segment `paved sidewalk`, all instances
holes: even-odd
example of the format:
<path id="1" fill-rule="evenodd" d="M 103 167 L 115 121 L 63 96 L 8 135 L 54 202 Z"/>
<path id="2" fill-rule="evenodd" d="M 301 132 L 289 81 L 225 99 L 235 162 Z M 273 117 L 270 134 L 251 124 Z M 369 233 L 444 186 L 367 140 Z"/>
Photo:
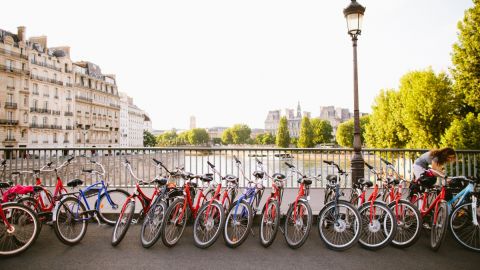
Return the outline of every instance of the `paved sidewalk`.
<path id="1" fill-rule="evenodd" d="M 448 269 L 480 269 L 480 253 L 475 253 L 462 248 L 448 234 L 446 241 L 439 251 L 435 253 L 429 249 L 429 236 L 425 232 L 415 245 L 405 250 L 388 247 L 379 251 L 369 251 L 356 246 L 349 250 L 342 252 L 337 252 L 327 249 L 319 238 L 315 227 L 312 227 L 311 235 L 304 246 L 297 250 L 290 249 L 286 244 L 282 234 L 278 234 L 275 243 L 268 249 L 263 248 L 258 241 L 258 227 L 254 227 L 255 236 L 250 235 L 246 242 L 237 249 L 231 249 L 225 246 L 222 237 L 209 249 L 203 250 L 197 248 L 193 245 L 192 226 L 187 227 L 182 239 L 176 247 L 170 249 L 162 245 L 161 240 L 150 249 L 142 248 L 139 240 L 140 230 L 140 225 L 132 226 L 123 242 L 116 249 L 109 244 L 113 227 L 105 226 L 100 227 L 94 223 L 89 225 L 86 236 L 80 244 L 73 247 L 65 246 L 58 241 L 52 229 L 48 225 L 44 225 L 38 240 L 29 250 L 17 257 L 0 259 L 0 269 L 93 269 L 197 269 L 311 269 L 367 269 L 371 270 L 380 269 L 433 269 L 437 270 Z"/>

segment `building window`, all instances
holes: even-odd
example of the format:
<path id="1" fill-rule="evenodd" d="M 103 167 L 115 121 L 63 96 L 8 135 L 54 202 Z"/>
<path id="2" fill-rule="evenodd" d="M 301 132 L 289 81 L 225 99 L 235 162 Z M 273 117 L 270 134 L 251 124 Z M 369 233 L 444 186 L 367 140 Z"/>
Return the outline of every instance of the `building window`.
<path id="1" fill-rule="evenodd" d="M 7 119 L 9 120 L 13 120 L 13 112 L 9 111 L 7 113 Z"/>
<path id="2" fill-rule="evenodd" d="M 35 125 L 36 125 L 37 121 L 37 117 L 35 116 L 33 116 L 32 119 L 32 124 Z"/>
<path id="3" fill-rule="evenodd" d="M 27 107 L 28 105 L 28 100 L 27 96 L 24 96 L 24 106 Z"/>
<path id="4" fill-rule="evenodd" d="M 24 123 L 28 123 L 28 114 L 26 113 L 24 113 L 24 118 L 23 116 L 24 120 L 23 118 L 24 122 Z"/>
<path id="5" fill-rule="evenodd" d="M 27 131 L 26 130 L 22 130 L 21 133 L 21 137 L 23 140 L 26 136 Z"/>
<path id="6" fill-rule="evenodd" d="M 45 117 L 43 119 L 43 125 L 47 125 L 48 123 L 48 119 L 49 118 Z"/>

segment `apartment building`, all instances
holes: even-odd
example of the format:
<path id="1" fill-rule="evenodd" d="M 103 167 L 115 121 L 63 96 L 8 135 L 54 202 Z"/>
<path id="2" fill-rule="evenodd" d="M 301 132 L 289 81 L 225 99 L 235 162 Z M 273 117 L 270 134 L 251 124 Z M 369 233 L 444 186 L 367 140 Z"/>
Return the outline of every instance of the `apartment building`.
<path id="1" fill-rule="evenodd" d="M 144 130 L 151 131 L 151 123 L 150 119 L 147 114 L 133 103 L 133 98 L 129 96 L 125 93 L 120 92 L 120 146 L 125 147 L 143 147 L 143 134 Z"/>
<path id="2" fill-rule="evenodd" d="M 300 134 L 301 124 L 302 117 L 305 116 L 309 117 L 311 116 L 310 112 L 303 112 L 302 114 L 300 103 L 298 103 L 296 111 L 293 109 L 287 108 L 284 115 L 287 119 L 287 124 L 289 131 L 290 137 L 298 138 Z M 278 129 L 281 116 L 282 118 L 281 110 L 274 110 L 268 112 L 267 117 L 265 121 L 265 132 L 268 132 L 275 135 Z"/>

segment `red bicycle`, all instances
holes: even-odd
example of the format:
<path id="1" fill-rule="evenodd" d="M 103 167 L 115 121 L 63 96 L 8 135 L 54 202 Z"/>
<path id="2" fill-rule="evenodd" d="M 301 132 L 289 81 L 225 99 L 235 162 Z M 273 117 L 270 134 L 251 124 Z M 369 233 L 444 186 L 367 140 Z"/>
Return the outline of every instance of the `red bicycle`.
<path id="1" fill-rule="evenodd" d="M 415 204 L 419 205 L 420 212 L 423 218 L 429 214 L 433 214 L 433 220 L 431 228 L 431 240 L 430 242 L 432 250 L 437 251 L 444 240 L 446 234 L 448 219 L 448 208 L 447 203 L 445 200 L 445 193 L 446 191 L 445 186 L 448 178 L 441 172 L 432 169 L 428 169 L 422 174 L 421 178 L 415 181 L 414 185 L 420 185 L 426 189 L 422 194 L 420 191 L 410 194 L 410 202 L 415 205 Z M 437 177 L 441 178 L 441 186 L 435 186 L 437 179 Z"/>
<path id="2" fill-rule="evenodd" d="M 207 248 L 213 244 L 217 240 L 220 235 L 221 230 L 224 226 L 226 211 L 223 207 L 229 207 L 234 198 L 238 184 L 238 177 L 231 175 L 222 176 L 219 171 L 216 170 L 214 165 L 208 161 L 207 162 L 208 166 L 223 180 L 227 180 L 227 187 L 223 192 L 223 197 L 221 196 L 222 182 L 211 181 L 208 189 L 205 193 L 209 194 L 209 190 L 215 191 L 213 195 L 199 210 L 194 222 L 194 242 L 197 247 L 202 248 Z M 234 158 L 238 165 L 239 160 L 234 156 Z"/>
<path id="3" fill-rule="evenodd" d="M 113 231 L 111 244 L 114 246 L 118 245 L 122 240 L 126 234 L 132 221 L 135 210 L 135 198 L 140 201 L 142 208 L 139 219 L 144 218 L 141 231 L 141 241 L 143 247 L 148 248 L 154 245 L 159 238 L 164 215 L 167 208 L 168 201 L 166 198 L 170 197 L 175 188 L 170 188 L 168 192 L 166 186 L 168 179 L 164 178 L 156 178 L 151 181 L 145 181 L 139 178 L 133 173 L 131 164 L 126 158 L 124 164 L 132 177 L 136 180 L 136 186 L 135 191 L 126 200 L 123 206 Z M 154 183 L 154 191 L 151 197 L 146 195 L 141 188 L 141 185 L 150 185 Z M 169 173 L 171 173 L 164 167 L 163 163 L 155 159 L 153 159 L 157 167 L 162 167 Z M 137 221 L 132 222 L 137 224 Z"/>
<path id="4" fill-rule="evenodd" d="M 196 218 L 200 209 L 205 202 L 211 200 L 208 196 L 212 196 L 213 190 L 209 189 L 206 189 L 204 194 L 204 188 L 198 188 L 198 179 L 209 184 L 213 179 L 213 174 L 198 175 L 194 175 L 190 173 L 185 173 L 182 167 L 173 176 L 178 179 L 184 179 L 183 191 L 183 195 L 175 200 L 168 208 L 165 215 L 164 223 L 161 230 L 162 242 L 168 247 L 174 247 L 180 239 L 183 233 L 189 216 Z M 196 193 L 196 189 L 200 189 L 199 190 L 195 206 L 193 203 Z M 194 183 L 193 180 L 197 180 Z"/>
<path id="5" fill-rule="evenodd" d="M 297 181 L 299 185 L 298 192 L 294 202 L 290 204 L 289 209 L 288 209 L 284 226 L 284 235 L 288 246 L 294 249 L 301 247 L 306 241 L 310 231 L 313 217 L 311 208 L 308 201 L 310 200 L 309 191 L 313 179 L 319 180 L 315 178 L 308 177 L 302 173 L 291 164 L 287 162 L 284 163 L 290 168 L 292 173 L 296 173 L 299 177 Z"/>

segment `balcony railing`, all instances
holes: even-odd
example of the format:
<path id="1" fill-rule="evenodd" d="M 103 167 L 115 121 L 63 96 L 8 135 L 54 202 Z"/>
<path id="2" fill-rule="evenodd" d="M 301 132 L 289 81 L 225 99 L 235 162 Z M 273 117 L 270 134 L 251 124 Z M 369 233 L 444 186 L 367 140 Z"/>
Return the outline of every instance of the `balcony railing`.
<path id="1" fill-rule="evenodd" d="M 56 129 L 61 130 L 63 129 L 61 125 L 57 125 L 43 124 L 31 123 L 30 126 L 30 128 L 45 129 Z"/>
<path id="2" fill-rule="evenodd" d="M 81 96 L 77 95 L 76 98 L 78 100 L 86 101 L 91 103 L 93 99 L 92 98 L 84 97 L 86 96 Z"/>
<path id="3" fill-rule="evenodd" d="M 33 64 L 44 67 L 55 70 L 60 72 L 63 70 L 60 68 L 55 66 L 44 62 L 40 62 L 32 59 L 30 62 Z"/>
<path id="4" fill-rule="evenodd" d="M 0 53 L 7 55 L 13 56 L 18 58 L 22 58 L 23 59 L 28 60 L 28 56 L 26 55 L 15 52 L 1 48 L 0 49 Z"/>
<path id="5" fill-rule="evenodd" d="M 73 116 L 73 112 L 65 112 L 64 115 L 67 116 Z"/>
<path id="6" fill-rule="evenodd" d="M 26 70 L 24 70 L 16 68 L 9 66 L 4 65 L 0 65 L 0 71 L 11 73 L 13 73 L 17 75 L 26 75 L 30 74 L 30 71 Z"/>
<path id="7" fill-rule="evenodd" d="M 15 87 L 13 86 L 6 86 L 6 89 L 9 90 L 15 90 Z"/>
<path id="8" fill-rule="evenodd" d="M 18 120 L 6 119 L 0 119 L 0 125 L 4 125 L 11 126 L 18 125 L 19 121 Z"/>
<path id="9" fill-rule="evenodd" d="M 69 140 L 64 140 L 63 144 L 64 143 L 66 144 L 70 143 Z"/>
<path id="10" fill-rule="evenodd" d="M 49 97 L 51 96 L 47 93 L 45 93 L 44 92 L 43 97 Z"/>
<path id="11" fill-rule="evenodd" d="M 57 116 L 61 115 L 61 111 L 52 110 L 52 115 L 59 115 Z"/>
<path id="12" fill-rule="evenodd" d="M 4 141 L 5 142 L 16 142 L 16 139 L 13 137 L 6 137 Z"/>
<path id="13" fill-rule="evenodd" d="M 72 101 L 72 98 L 70 97 L 66 97 L 67 102 L 68 101 Z"/>
<path id="14" fill-rule="evenodd" d="M 51 114 L 51 110 L 45 108 L 31 107 L 30 110 L 30 112 L 43 113 L 47 114 Z"/>
<path id="15" fill-rule="evenodd" d="M 67 125 L 65 129 L 68 130 L 73 130 L 74 129 L 73 126 L 69 126 Z"/>
<path id="16" fill-rule="evenodd" d="M 39 95 L 38 89 L 37 91 L 33 91 L 32 94 L 35 95 Z"/>
<path id="17" fill-rule="evenodd" d="M 59 85 L 63 85 L 63 83 L 64 82 L 60 81 L 54 79 L 48 78 L 41 76 L 32 74 L 30 75 L 31 79 L 39 80 L 40 81 L 47 82 Z"/>
<path id="18" fill-rule="evenodd" d="M 246 177 L 251 178 L 254 171 L 259 169 L 255 159 L 262 160 L 267 174 L 281 173 L 287 175 L 285 183 L 287 189 L 298 189 L 298 175 L 290 173 L 286 161 L 294 165 L 305 174 L 309 176 L 323 175 L 323 180 L 315 181 L 311 184 L 312 189 L 323 188 L 327 183 L 325 177 L 330 174 L 336 174 L 337 170 L 323 162 L 327 160 L 335 161 L 341 168 L 347 172 L 351 170 L 350 164 L 354 149 L 339 148 L 327 149 L 320 148 L 298 149 L 262 148 L 196 147 L 158 148 L 133 148 L 99 147 L 83 148 L 83 139 L 75 139 L 77 148 L 0 148 L 0 156 L 20 157 L 21 150 L 30 154 L 30 158 L 7 159 L 7 170 L 6 179 L 12 171 L 26 170 L 42 165 L 32 161 L 35 157 L 46 162 L 52 158 L 62 163 L 70 155 L 76 156 L 76 161 L 68 167 L 69 173 L 83 177 L 87 186 L 95 180 L 80 174 L 81 170 L 90 159 L 94 158 L 105 166 L 106 172 L 106 179 L 110 180 L 113 186 L 132 187 L 135 183 L 127 171 L 119 169 L 119 164 L 127 159 L 134 164 L 134 173 L 141 179 L 152 179 L 162 172 L 151 164 L 152 157 L 162 161 L 168 169 L 184 165 L 186 171 L 198 174 L 212 172 L 208 166 L 207 161 L 214 163 L 222 175 L 231 174 L 239 176 L 241 188 L 249 183 L 242 175 L 235 164 L 234 155 L 242 162 Z M 386 166 L 379 158 L 388 159 L 397 169 L 400 175 L 410 181 L 413 168 L 413 162 L 418 156 L 428 150 L 422 149 L 363 149 L 362 153 L 365 161 L 380 171 L 388 173 Z M 458 150 L 455 162 L 448 164 L 446 168 L 448 175 L 453 176 L 457 175 L 478 176 L 478 162 L 480 158 L 480 150 Z M 55 175 L 45 175 L 45 185 L 54 186 L 56 182 Z M 351 188 L 351 179 L 341 177 L 340 182 L 342 188 Z M 376 182 L 375 176 L 365 169 L 365 178 Z M 266 177 L 263 182 L 266 187 L 271 187 L 271 180 Z M 311 198 L 318 197 L 319 193 L 311 192 Z"/>
<path id="19" fill-rule="evenodd" d="M 66 83 L 64 84 L 68 87 L 73 87 L 73 84 L 71 83 Z"/>
<path id="20" fill-rule="evenodd" d="M 11 102 L 5 102 L 5 109 L 17 109 L 17 103 Z"/>

